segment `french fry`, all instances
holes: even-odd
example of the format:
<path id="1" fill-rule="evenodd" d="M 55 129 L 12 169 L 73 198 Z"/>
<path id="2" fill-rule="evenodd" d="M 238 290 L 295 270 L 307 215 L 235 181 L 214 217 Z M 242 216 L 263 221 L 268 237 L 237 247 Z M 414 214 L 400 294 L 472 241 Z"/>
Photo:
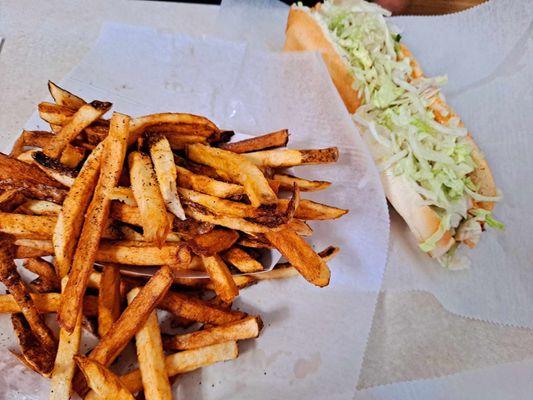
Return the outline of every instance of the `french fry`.
<path id="1" fill-rule="evenodd" d="M 0 212 L 0 232 L 15 236 L 18 238 L 37 239 L 49 239 L 52 235 L 56 221 L 56 217 L 41 215 L 31 215 L 6 213 Z"/>
<path id="2" fill-rule="evenodd" d="M 241 246 L 251 248 L 270 249 L 274 248 L 271 243 L 269 243 L 266 239 L 262 238 L 255 237 L 248 235 L 242 235 L 240 239 L 238 240 L 237 244 Z"/>
<path id="3" fill-rule="evenodd" d="M 212 281 L 215 293 L 224 301 L 228 303 L 232 302 L 235 297 L 239 295 L 239 291 L 233 280 L 231 273 L 222 259 L 219 255 L 214 255 L 212 256 L 201 256 L 204 266 Z"/>
<path id="4" fill-rule="evenodd" d="M 176 186 L 177 173 L 173 155 L 170 145 L 165 136 L 161 135 L 152 134 L 147 136 L 147 142 L 160 190 L 162 196 L 169 211 L 181 220 L 185 219 L 184 211 L 181 205 Z"/>
<path id="5" fill-rule="evenodd" d="M 129 126 L 129 117 L 118 113 L 114 113 L 111 122 L 110 132 L 105 142 L 105 146 L 103 150 L 100 176 L 91 203 L 88 208 L 86 217 L 74 256 L 68 282 L 62 300 L 58 318 L 61 326 L 71 333 L 74 328 L 76 319 L 76 310 L 80 307 L 86 287 L 87 281 L 94 263 L 100 239 L 106 223 L 109 212 L 110 202 L 108 198 L 108 191 L 117 184 L 123 165 L 127 145 Z"/>
<path id="6" fill-rule="evenodd" d="M 39 341 L 44 348 L 53 352 L 56 347 L 56 340 L 50 328 L 45 324 L 44 320 L 34 304 L 32 299 L 29 295 L 28 290 L 17 271 L 14 261 L 14 246 L 10 239 L 6 238 L 0 237 L 0 281 L 4 284 L 20 307 L 21 311 L 28 322 L 34 335 Z"/>
<path id="7" fill-rule="evenodd" d="M 311 246 L 296 233 L 290 229 L 286 229 L 278 232 L 268 232 L 264 235 L 298 271 L 305 279 L 319 287 L 325 286 L 329 283 L 330 275 L 329 269 L 323 259 L 315 253 Z"/>
<path id="8" fill-rule="evenodd" d="M 224 182 L 202 175 L 196 174 L 180 166 L 176 166 L 177 174 L 177 182 L 180 187 L 191 189 L 203 193 L 222 198 L 227 198 L 244 194 L 244 190 L 243 186 L 231 183 Z"/>
<path id="9" fill-rule="evenodd" d="M 226 143 L 220 146 L 220 148 L 237 153 L 245 153 L 287 146 L 289 135 L 287 128 L 282 130 L 240 141 L 231 143 Z"/>
<path id="10" fill-rule="evenodd" d="M 107 137 L 109 132 L 109 121 L 101 119 L 96 121 L 84 129 L 84 132 L 87 138 L 88 144 L 93 145 L 97 145 Z"/>
<path id="11" fill-rule="evenodd" d="M 98 333 L 100 337 L 105 336 L 113 324 L 120 316 L 121 297 L 120 288 L 121 282 L 120 275 L 120 271 L 118 267 L 111 264 L 106 264 L 103 268 L 99 284 L 98 305 Z"/>
<path id="12" fill-rule="evenodd" d="M 122 351 L 135 334 L 140 330 L 147 320 L 150 314 L 165 295 L 172 283 L 172 272 L 168 266 L 163 266 L 147 283 L 124 311 L 108 332 L 93 349 L 89 354 L 89 358 L 105 366 L 109 366 Z M 74 386 L 78 394 L 83 395 L 87 394 L 87 387 L 82 376 L 77 375 Z"/>
<path id="13" fill-rule="evenodd" d="M 133 207 L 137 207 L 137 203 L 134 196 L 131 188 L 123 187 L 114 187 L 110 192 L 109 197 L 111 200 L 115 200 L 123 203 L 129 206 Z"/>
<path id="14" fill-rule="evenodd" d="M 30 297 L 34 303 L 39 313 L 44 314 L 58 312 L 61 296 L 59 293 L 29 293 Z M 11 294 L 2 294 L 0 297 L 0 314 L 13 314 L 22 312 L 20 307 L 17 302 Z M 97 315 L 97 298 L 91 295 L 87 295 L 84 297 L 83 308 L 84 316 L 93 317 Z"/>
<path id="15" fill-rule="evenodd" d="M 254 207 L 264 206 L 268 207 L 277 204 L 277 197 L 261 171 L 249 161 L 246 155 L 241 155 L 224 150 L 213 148 L 200 144 L 194 144 L 187 147 L 187 155 L 192 160 L 207 165 L 223 172 L 228 175 L 234 181 L 243 185 L 245 191 Z"/>
<path id="16" fill-rule="evenodd" d="M 172 400 L 171 388 L 166 370 L 165 357 L 163 351 L 162 341 L 156 312 L 152 311 L 143 327 L 135 334 L 137 354 L 144 390 L 144 395 L 147 400 L 165 399 Z M 128 302 L 131 303 L 141 290 L 138 288 L 133 288 L 128 294 Z"/>
<path id="17" fill-rule="evenodd" d="M 22 314 L 13 314 L 11 317 L 12 324 L 19 343 L 22 355 L 18 358 L 33 370 L 44 376 L 48 376 L 52 370 L 53 366 L 55 349 L 43 345 L 33 331 L 25 318 Z"/>
<path id="18" fill-rule="evenodd" d="M 184 150 L 187 145 L 195 143 L 207 143 L 208 139 L 207 137 L 192 135 L 184 135 L 180 134 L 178 135 L 166 134 L 165 136 L 167 139 L 172 150 Z"/>
<path id="19" fill-rule="evenodd" d="M 231 360 L 237 358 L 238 354 L 238 348 L 236 342 L 227 342 L 192 350 L 188 350 L 172 354 L 165 358 L 166 370 L 169 377 L 193 371 L 200 368 L 220 362 Z M 123 384 L 133 393 L 137 392 L 143 389 L 141 374 L 139 370 L 135 370 L 119 378 Z M 84 400 L 97 400 L 98 398 L 95 392 L 90 392 Z"/>
<path id="20" fill-rule="evenodd" d="M 346 210 L 326 205 L 308 200 L 301 200 L 298 207 L 295 212 L 294 217 L 299 219 L 306 220 L 325 220 L 336 219 L 346 214 L 349 210 Z M 281 209 L 285 209 L 286 205 L 288 204 L 288 200 L 284 199 L 280 199 L 279 204 Z"/>
<path id="21" fill-rule="evenodd" d="M 87 103 L 79 97 L 60 87 L 51 81 L 48 81 L 48 88 L 51 95 L 55 102 L 59 105 L 68 107 L 74 109 L 78 109 Z"/>
<path id="22" fill-rule="evenodd" d="M 0 194 L 0 211 L 7 212 L 11 212 L 21 205 L 26 201 L 25 196 L 21 192 L 21 190 L 17 189 L 10 189 Z"/>
<path id="23" fill-rule="evenodd" d="M 264 225 L 241 218 L 230 217 L 222 215 L 215 215 L 206 210 L 201 206 L 196 203 L 187 203 L 185 209 L 186 215 L 199 221 L 222 226 L 230 229 L 253 233 L 262 233 L 272 231 L 281 230 L 284 225 L 272 226 Z"/>
<path id="24" fill-rule="evenodd" d="M 81 372 L 82 372 L 89 386 L 100 399 L 129 400 L 133 400 L 135 399 L 131 393 L 118 377 L 100 363 L 83 356 L 76 356 L 74 359 Z"/>
<path id="25" fill-rule="evenodd" d="M 261 318 L 256 316 L 250 316 L 241 320 L 223 325 L 213 327 L 190 333 L 176 335 L 169 337 L 164 340 L 164 346 L 166 350 L 188 350 L 201 348 L 212 345 L 232 341 L 243 340 L 258 337 L 263 325 Z"/>
<path id="26" fill-rule="evenodd" d="M 216 229 L 207 233 L 194 237 L 188 241 L 188 245 L 195 254 L 209 256 L 219 253 L 228 249 L 236 242 L 239 237 L 237 231 Z"/>
<path id="27" fill-rule="evenodd" d="M 159 304 L 158 307 L 167 311 L 176 316 L 184 318 L 189 320 L 216 325 L 220 325 L 239 320 L 245 317 L 245 313 L 238 311 L 227 311 L 210 305 L 206 302 L 188 295 L 169 291 Z"/>
<path id="28" fill-rule="evenodd" d="M 312 228 L 304 221 L 297 219 L 292 219 L 288 224 L 288 228 L 298 234 L 305 237 L 310 236 L 314 233 L 313 232 Z"/>
<path id="29" fill-rule="evenodd" d="M 47 102 L 41 102 L 38 106 L 38 111 L 41 118 L 45 121 L 52 125 L 57 125 L 62 126 L 69 122 L 69 121 L 77 110 L 72 108 Z"/>
<path id="30" fill-rule="evenodd" d="M 38 275 L 41 281 L 45 283 L 46 287 L 51 289 L 47 291 L 54 291 L 60 289 L 60 282 L 58 277 L 53 266 L 45 260 L 38 258 L 29 258 L 24 260 L 23 265 L 26 269 Z"/>
<path id="31" fill-rule="evenodd" d="M 41 200 L 35 200 L 31 199 L 26 201 L 19 207 L 18 211 L 29 214 L 38 215 L 58 215 L 61 211 L 61 206 L 55 203 L 49 201 Z"/>
<path id="32" fill-rule="evenodd" d="M 56 354 L 51 378 L 49 400 L 66 400 L 70 399 L 72 382 L 74 376 L 75 368 L 74 358 L 78 353 L 81 340 L 81 333 L 83 314 L 83 310 L 79 309 L 76 322 L 73 332 L 71 334 L 64 329 L 60 328 L 58 349 Z M 62 281 L 63 288 L 66 286 L 67 276 Z"/>
<path id="33" fill-rule="evenodd" d="M 76 176 L 76 171 L 63 165 L 57 160 L 46 156 L 42 151 L 34 150 L 29 150 L 16 157 L 20 160 L 26 163 L 35 165 L 51 178 L 67 187 L 71 187 Z"/>
<path id="34" fill-rule="evenodd" d="M 222 254 L 223 259 L 227 262 L 234 266 L 240 271 L 244 273 L 248 273 L 262 271 L 263 267 L 261 263 L 249 255 L 246 251 L 239 247 L 233 247 L 229 249 L 229 250 Z"/>
<path id="35" fill-rule="evenodd" d="M 161 246 L 170 230 L 170 226 L 167 216 L 165 203 L 151 162 L 149 157 L 139 152 L 132 152 L 129 156 L 129 166 L 132 189 L 141 217 L 144 238 L 150 242 L 154 242 Z"/>
<path id="36" fill-rule="evenodd" d="M 16 187 L 25 187 L 29 185 L 34 186 L 40 186 L 58 188 L 65 188 L 62 184 L 51 178 L 47 175 L 34 164 L 29 164 L 6 155 L 0 152 L 0 180 L 9 181 Z M 27 185 L 23 185 L 26 181 Z"/>
<path id="37" fill-rule="evenodd" d="M 67 123 L 63 125 L 61 131 L 56 134 L 50 142 L 43 150 L 44 154 L 52 158 L 59 158 L 65 147 L 80 134 L 83 130 L 85 128 L 104 114 L 112 107 L 111 103 L 96 101 L 82 105 L 72 116 Z"/>
<path id="38" fill-rule="evenodd" d="M 155 131 L 164 133 L 168 138 L 172 135 L 193 135 L 207 138 L 220 131 L 215 124 L 206 118 L 192 114 L 180 113 L 160 113 L 143 116 L 133 119 L 131 125 L 131 133 L 130 144 L 134 144 L 139 136 L 146 131 Z"/>
<path id="39" fill-rule="evenodd" d="M 254 164 L 262 168 L 269 167 L 273 168 L 286 167 L 290 167 L 307 164 L 307 165 L 316 164 L 320 164 L 336 162 L 338 159 L 338 149 L 335 147 L 323 149 L 310 150 L 278 149 L 261 151 L 243 154 L 246 158 Z"/>
<path id="40" fill-rule="evenodd" d="M 272 180 L 279 183 L 280 190 L 292 190 L 295 183 L 302 192 L 314 192 L 325 189 L 331 185 L 331 182 L 323 181 L 311 181 L 303 178 L 299 178 L 295 176 L 286 174 L 275 174 L 272 176 Z"/>
<path id="41" fill-rule="evenodd" d="M 161 247 L 153 246 L 148 243 L 136 242 L 104 242 L 101 243 L 96 256 L 96 261 L 100 262 L 133 265 L 172 265 L 180 268 L 187 269 L 191 259 L 190 253 L 185 245 L 176 243 L 170 244 L 165 244 Z"/>

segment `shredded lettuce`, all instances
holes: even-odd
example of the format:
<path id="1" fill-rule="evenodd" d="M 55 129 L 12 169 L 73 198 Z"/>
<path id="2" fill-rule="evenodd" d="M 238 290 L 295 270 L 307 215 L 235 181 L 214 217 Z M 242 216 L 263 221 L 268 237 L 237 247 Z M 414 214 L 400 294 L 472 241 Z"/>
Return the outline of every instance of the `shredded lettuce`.
<path id="1" fill-rule="evenodd" d="M 385 18 L 391 14 L 378 5 L 360 0 L 336 3 L 326 0 L 317 12 L 312 14 L 319 24 L 325 29 L 355 78 L 354 86 L 361 98 L 361 105 L 353 116 L 353 120 L 360 128 L 366 141 L 371 144 L 374 156 L 381 171 L 406 176 L 425 204 L 431 206 L 441 218 L 440 228 L 420 246 L 422 250 L 428 252 L 432 250 L 445 232 L 450 229 L 455 234 L 460 225 L 471 220 L 463 231 L 480 233 L 475 225 L 484 222 L 488 225 L 499 229 L 502 225 L 489 214 L 484 215 L 468 213 L 473 201 L 498 201 L 500 196 L 491 197 L 481 194 L 468 175 L 476 168 L 466 130 L 456 117 L 450 118 L 449 112 L 442 104 L 444 99 L 439 88 L 446 83 L 446 77 L 413 77 L 412 60 L 403 54 L 400 44 L 401 35 L 388 26 Z M 435 110 L 446 120 L 438 122 Z"/>

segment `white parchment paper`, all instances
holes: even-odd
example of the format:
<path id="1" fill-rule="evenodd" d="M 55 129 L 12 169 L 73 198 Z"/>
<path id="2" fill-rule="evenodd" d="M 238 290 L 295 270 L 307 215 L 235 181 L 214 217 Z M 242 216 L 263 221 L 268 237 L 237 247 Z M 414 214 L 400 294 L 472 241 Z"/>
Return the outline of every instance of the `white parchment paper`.
<path id="1" fill-rule="evenodd" d="M 341 154 L 339 162 L 335 165 L 301 167 L 298 172 L 301 176 L 330 180 L 333 184 L 326 192 L 303 196 L 352 210 L 347 216 L 337 221 L 312 224 L 315 232 L 311 240 L 317 250 L 332 243 L 343 248 L 338 257 L 331 263 L 332 279 L 330 286 L 324 289 L 315 288 L 299 278 L 276 282 L 265 282 L 243 291 L 238 306 L 247 312 L 261 314 L 265 323 L 264 332 L 258 340 L 242 344 L 239 360 L 210 367 L 180 378 L 175 390 L 180 398 L 225 399 L 243 398 L 268 399 L 290 395 L 291 398 L 349 398 L 353 395 L 385 263 L 388 238 L 388 218 L 386 205 L 376 171 L 328 76 L 321 59 L 315 54 L 271 54 L 247 48 L 246 44 L 159 32 L 152 29 L 113 24 L 107 24 L 96 46 L 62 83 L 68 89 L 87 99 L 104 99 L 113 102 L 114 109 L 133 115 L 167 111 L 191 112 L 208 116 L 220 126 L 247 134 L 259 134 L 282 128 L 290 129 L 290 147 L 310 148 L 338 146 Z M 28 396 L 35 388 L 36 376 L 31 382 L 19 376 L 19 392 L 28 387 Z M 0 363 L 0 375 L 12 376 L 8 364 Z M 27 128 L 47 127 L 35 118 L 28 122 Z M 3 318 L 0 325 L 4 337 L 8 336 L 9 323 Z M 47 398 L 45 392 L 30 398 Z M 3 346 L 13 343 L 5 340 Z"/>

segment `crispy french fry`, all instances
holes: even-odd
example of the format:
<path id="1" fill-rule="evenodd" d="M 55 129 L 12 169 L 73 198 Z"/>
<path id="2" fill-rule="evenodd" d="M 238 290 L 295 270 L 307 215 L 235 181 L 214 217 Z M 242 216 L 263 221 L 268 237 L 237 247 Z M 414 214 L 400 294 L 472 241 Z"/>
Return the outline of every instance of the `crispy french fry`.
<path id="1" fill-rule="evenodd" d="M 217 325 L 224 324 L 245 318 L 246 314 L 239 311 L 227 311 L 210 305 L 206 302 L 181 293 L 172 292 L 168 292 L 160 303 L 158 307 L 167 311 L 176 316 L 185 318 L 189 320 Z"/>
<path id="2" fill-rule="evenodd" d="M 292 230 L 296 233 L 302 236 L 310 236 L 314 233 L 313 232 L 312 228 L 304 221 L 297 219 L 292 219 L 288 224 L 288 228 Z"/>
<path id="3" fill-rule="evenodd" d="M 323 259 L 318 256 L 307 242 L 296 233 L 290 229 L 286 229 L 278 232 L 269 232 L 265 233 L 266 237 L 280 252 L 298 271 L 306 280 L 320 287 L 327 286 L 330 278 L 330 271 Z"/>
<path id="4" fill-rule="evenodd" d="M 223 182 L 204 175 L 196 174 L 180 166 L 176 166 L 177 172 L 177 182 L 180 187 L 191 189 L 203 193 L 222 198 L 225 198 L 244 194 L 244 190 L 243 186 L 231 183 Z"/>
<path id="5" fill-rule="evenodd" d="M 24 196 L 19 189 L 10 189 L 0 194 L 0 211 L 7 212 L 12 212 L 25 202 L 26 200 Z"/>
<path id="6" fill-rule="evenodd" d="M 306 220 L 323 220 L 336 219 L 348 213 L 348 210 L 346 210 L 307 200 L 301 200 L 297 209 L 296 210 L 294 217 L 299 219 Z M 284 209 L 289 200 L 283 199 L 279 199 L 280 208 Z"/>
<path id="7" fill-rule="evenodd" d="M 74 329 L 71 334 L 61 328 L 59 332 L 59 343 L 51 377 L 49 400 L 66 400 L 70 399 L 72 382 L 74 376 L 75 368 L 74 358 L 78 353 L 81 340 L 81 334 L 83 314 L 83 310 L 78 310 L 78 315 Z M 64 289 L 68 278 L 66 277 L 61 281 Z"/>
<path id="8" fill-rule="evenodd" d="M 6 213 L 0 212 L 0 232 L 13 235 L 18 238 L 39 239 L 49 239 L 52 235 L 55 226 L 56 218 L 51 216 L 40 216 Z"/>
<path id="9" fill-rule="evenodd" d="M 140 330 L 147 320 L 150 314 L 165 295 L 172 283 L 172 272 L 168 266 L 163 266 L 147 283 L 124 311 L 108 332 L 93 349 L 89 355 L 90 359 L 107 366 L 111 364 L 124 348 L 135 334 Z M 82 376 L 78 375 L 74 381 L 74 386 L 78 394 L 83 395 L 87 394 L 87 387 Z"/>
<path id="10" fill-rule="evenodd" d="M 67 124 L 77 110 L 69 107 L 47 102 L 41 102 L 38 106 L 38 111 L 41 118 L 52 125 L 64 126 L 62 125 Z"/>
<path id="11" fill-rule="evenodd" d="M 176 243 L 170 244 L 165 244 L 160 247 L 141 242 L 122 242 L 102 242 L 96 255 L 96 261 L 132 265 L 165 265 L 170 264 L 179 268 L 187 269 L 191 259 L 190 253 L 185 245 Z"/>
<path id="12" fill-rule="evenodd" d="M 106 138 L 109 132 L 109 121 L 101 119 L 96 121 L 84 129 L 84 132 L 87 137 L 88 144 L 93 145 L 97 145 Z"/>
<path id="13" fill-rule="evenodd" d="M 115 321 L 119 318 L 121 309 L 120 310 L 121 301 L 120 284 L 121 286 L 120 271 L 117 265 L 107 264 L 103 268 L 99 284 L 98 307 L 98 333 L 100 337 L 105 336 Z"/>
<path id="14" fill-rule="evenodd" d="M 254 207 L 265 206 L 272 206 L 277 204 L 277 196 L 269 185 L 262 172 L 256 166 L 251 163 L 245 155 L 241 155 L 224 150 L 213 148 L 200 144 L 194 144 L 187 147 L 187 155 L 192 160 L 204 164 L 222 171 L 226 174 L 234 181 L 243 185 L 245 191 Z"/>
<path id="15" fill-rule="evenodd" d="M 238 348 L 236 342 L 227 342 L 192 350 L 188 350 L 180 352 L 167 356 L 165 360 L 167 373 L 169 377 L 193 371 L 199 368 L 214 364 L 215 363 L 231 360 L 237 358 L 238 354 Z M 137 392 L 143 389 L 141 374 L 139 370 L 135 370 L 119 378 L 127 388 L 133 393 Z M 90 392 L 84 400 L 97 400 L 98 398 L 94 392 Z"/>
<path id="16" fill-rule="evenodd" d="M 165 399 L 172 400 L 171 388 L 166 370 L 165 357 L 163 350 L 161 335 L 156 312 L 152 311 L 143 327 L 135 334 L 136 342 L 137 355 L 139 362 L 139 368 L 141 372 L 145 398 L 148 400 Z M 131 303 L 141 290 L 138 288 L 133 288 L 128 294 L 128 302 Z"/>
<path id="17" fill-rule="evenodd" d="M 164 133 L 168 137 L 172 135 L 193 135 L 207 138 L 220 131 L 215 124 L 206 118 L 192 114 L 180 113 L 160 113 L 143 116 L 133 119 L 131 125 L 131 135 L 130 144 L 135 143 L 138 137 L 145 131 L 155 131 Z"/>
<path id="18" fill-rule="evenodd" d="M 196 203 L 188 203 L 185 209 L 186 215 L 199 221 L 222 226 L 230 229 L 254 233 L 261 233 L 283 229 L 283 225 L 273 226 L 264 225 L 241 218 L 230 217 L 222 215 L 215 215 L 206 210 L 201 206 Z"/>
<path id="19" fill-rule="evenodd" d="M 229 250 L 222 254 L 223 259 L 227 262 L 234 266 L 240 271 L 244 273 L 248 273 L 262 271 L 263 267 L 261 263 L 249 255 L 246 251 L 239 247 L 233 247 L 229 249 Z"/>
<path id="20" fill-rule="evenodd" d="M 100 399 L 129 400 L 133 400 L 135 399 L 131 393 L 118 377 L 100 363 L 83 356 L 76 356 L 74 359 L 81 372 L 82 372 L 89 386 Z"/>
<path id="21" fill-rule="evenodd" d="M 172 150 L 184 150 L 187 145 L 195 143 L 207 143 L 208 139 L 207 137 L 192 135 L 181 135 L 183 134 L 176 135 L 170 134 L 166 134 L 167 139 Z"/>
<path id="22" fill-rule="evenodd" d="M 12 324 L 19 343 L 22 354 L 19 359 L 23 362 L 36 372 L 37 372 L 44 376 L 48 376 L 52 370 L 53 366 L 55 349 L 43 345 L 39 340 L 35 333 L 31 330 L 30 326 L 25 318 L 22 314 L 13 314 L 11 317 Z"/>
<path id="23" fill-rule="evenodd" d="M 240 141 L 221 145 L 220 148 L 237 153 L 245 153 L 287 146 L 289 135 L 287 128 L 282 130 Z"/>
<path id="24" fill-rule="evenodd" d="M 52 290 L 48 291 L 60 290 L 60 282 L 53 265 L 42 259 L 38 258 L 29 258 L 24 260 L 23 266 L 28 270 L 38 275 L 43 282 Z"/>
<path id="25" fill-rule="evenodd" d="M 281 167 L 289 167 L 307 164 L 319 164 L 336 162 L 338 159 L 338 149 L 335 147 L 330 148 L 313 150 L 303 150 L 285 149 L 267 150 L 243 154 L 247 159 L 256 165 L 263 168 L 266 167 L 276 168 Z"/>
<path id="26" fill-rule="evenodd" d="M 88 278 L 95 260 L 100 239 L 106 223 L 109 212 L 110 202 L 108 198 L 108 191 L 117 184 L 121 172 L 126 151 L 129 128 L 129 117 L 118 113 L 114 113 L 111 122 L 110 132 L 105 142 L 102 157 L 102 165 L 100 175 L 82 230 L 74 256 L 68 282 L 62 299 L 60 311 L 58 317 L 61 326 L 71 333 L 74 328 L 76 320 L 76 311 L 79 307 L 85 291 Z"/>
<path id="27" fill-rule="evenodd" d="M 271 243 L 269 243 L 266 239 L 262 238 L 255 237 L 248 235 L 242 235 L 242 237 L 238 240 L 237 244 L 241 246 L 251 248 L 270 249 L 274 248 Z"/>
<path id="28" fill-rule="evenodd" d="M 222 259 L 219 255 L 215 255 L 211 256 L 201 256 L 203 264 L 213 283 L 214 290 L 219 297 L 224 301 L 228 303 L 232 302 L 235 297 L 239 295 L 239 291 L 233 280 L 231 273 Z"/>
<path id="29" fill-rule="evenodd" d="M 167 216 L 165 203 L 152 164 L 149 157 L 139 152 L 132 152 L 129 156 L 130 179 L 132 186 L 132 190 L 140 212 L 143 230 L 143 234 L 147 241 L 154 242 L 160 246 L 163 244 L 170 230 L 170 226 Z"/>
<path id="30" fill-rule="evenodd" d="M 26 163 L 35 165 L 51 178 L 65 186 L 71 187 L 76 176 L 76 171 L 63 165 L 57 160 L 46 156 L 42 151 L 36 150 L 29 150 L 16 157 L 20 160 Z"/>
<path id="31" fill-rule="evenodd" d="M 55 203 L 49 201 L 41 200 L 35 200 L 31 199 L 26 201 L 20 206 L 18 210 L 24 213 L 38 215 L 58 215 L 61 211 L 61 206 Z"/>
<path id="32" fill-rule="evenodd" d="M 46 217 L 26 216 L 20 217 L 20 227 L 29 226 L 34 226 L 38 229 L 38 233 L 22 232 L 22 236 L 27 237 L 39 237 L 43 238 L 50 233 L 49 229 L 53 224 L 53 238 L 56 245 L 55 252 L 58 263 L 61 276 L 64 276 L 68 271 L 70 267 L 70 262 L 76 241 L 80 231 L 84 212 L 93 190 L 97 177 L 98 177 L 101 148 L 97 148 L 89 157 L 74 186 L 69 193 L 63 205 L 62 210 L 57 218 L 57 224 L 54 217 Z M 17 223 L 17 217 L 12 216 L 6 219 L 6 224 L 11 219 L 16 218 L 12 223 Z M 50 209 L 56 207 L 49 205 Z"/>
<path id="33" fill-rule="evenodd" d="M 67 123 L 63 125 L 61 131 L 56 134 L 50 142 L 43 150 L 44 154 L 52 158 L 59 158 L 65 147 L 80 134 L 83 130 L 85 128 L 104 114 L 112 107 L 111 103 L 96 101 L 83 105 L 75 112 Z"/>
<path id="34" fill-rule="evenodd" d="M 50 313 L 55 313 L 59 308 L 61 297 L 60 293 L 30 293 L 30 296 L 36 307 L 39 313 L 43 314 Z M 0 314 L 8 314 L 20 313 L 21 309 L 17 302 L 11 294 L 2 294 L 0 297 Z M 97 315 L 97 297 L 90 295 L 84 297 L 83 308 L 84 316 L 93 317 Z"/>
<path id="35" fill-rule="evenodd" d="M 159 186 L 161 194 L 169 211 L 182 220 L 185 219 L 184 211 L 181 205 L 176 186 L 177 173 L 173 155 L 169 142 L 164 135 L 150 134 L 147 139 L 150 154 Z"/>
<path id="36" fill-rule="evenodd" d="M 209 256 L 219 253 L 228 249 L 236 242 L 239 237 L 237 232 L 230 230 L 215 229 L 207 233 L 195 237 L 189 240 L 188 245 L 195 254 Z"/>
<path id="37" fill-rule="evenodd" d="M 51 95 L 55 102 L 59 105 L 68 107 L 74 109 L 78 109 L 87 103 L 79 97 L 60 87 L 51 81 L 48 81 L 48 88 Z"/>
<path id="38" fill-rule="evenodd" d="M 164 340 L 164 346 L 166 350 L 188 350 L 200 348 L 216 344 L 232 341 L 243 340 L 258 337 L 263 325 L 261 318 L 257 316 L 250 316 L 241 320 L 223 325 L 213 327 L 190 333 L 176 335 L 169 337 Z"/>
<path id="39" fill-rule="evenodd" d="M 115 200 L 123 203 L 129 206 L 133 207 L 137 207 L 137 203 L 134 196 L 131 188 L 123 187 L 114 187 L 110 192 L 109 197 L 111 200 Z"/>
<path id="40" fill-rule="evenodd" d="M 65 188 L 62 184 L 51 178 L 35 165 L 26 163 L 15 158 L 10 157 L 0 152 L 0 180 L 9 181 L 16 187 L 24 187 L 29 185 L 34 186 L 39 186 L 58 188 Z M 25 181 L 28 185 L 23 185 Z"/>
<path id="41" fill-rule="evenodd" d="M 34 304 L 32 299 L 29 295 L 28 289 L 18 273 L 14 261 L 14 246 L 11 240 L 7 238 L 0 237 L 0 281 L 4 284 L 20 307 L 21 311 L 28 322 L 33 333 L 43 347 L 52 352 L 56 349 L 56 340 L 50 328 L 45 324 L 44 320 Z"/>

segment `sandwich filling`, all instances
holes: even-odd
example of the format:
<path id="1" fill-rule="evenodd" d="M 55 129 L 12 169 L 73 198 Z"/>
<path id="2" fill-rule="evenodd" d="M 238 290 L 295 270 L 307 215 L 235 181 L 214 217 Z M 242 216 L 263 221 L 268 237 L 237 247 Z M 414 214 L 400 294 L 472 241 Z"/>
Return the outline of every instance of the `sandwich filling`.
<path id="1" fill-rule="evenodd" d="M 485 225 L 500 229 L 504 226 L 494 219 L 491 212 L 480 207 L 479 202 L 497 202 L 501 196 L 485 196 L 469 176 L 476 168 L 466 130 L 457 116 L 446 106 L 440 89 L 446 82 L 446 77 L 425 78 L 410 54 L 400 43 L 401 36 L 388 26 L 385 18 L 391 14 L 377 5 L 357 0 L 338 5 L 327 0 L 314 12 L 310 13 L 323 29 L 345 61 L 355 79 L 355 87 L 361 98 L 361 104 L 352 117 L 363 134 L 382 173 L 405 176 L 422 200 L 421 205 L 430 206 L 440 218 L 440 228 L 419 246 L 425 252 L 431 252 L 445 233 L 450 230 L 457 243 L 438 261 L 449 267 L 458 266 L 454 256 L 458 243 L 463 242 L 471 247 L 475 246 Z"/>

